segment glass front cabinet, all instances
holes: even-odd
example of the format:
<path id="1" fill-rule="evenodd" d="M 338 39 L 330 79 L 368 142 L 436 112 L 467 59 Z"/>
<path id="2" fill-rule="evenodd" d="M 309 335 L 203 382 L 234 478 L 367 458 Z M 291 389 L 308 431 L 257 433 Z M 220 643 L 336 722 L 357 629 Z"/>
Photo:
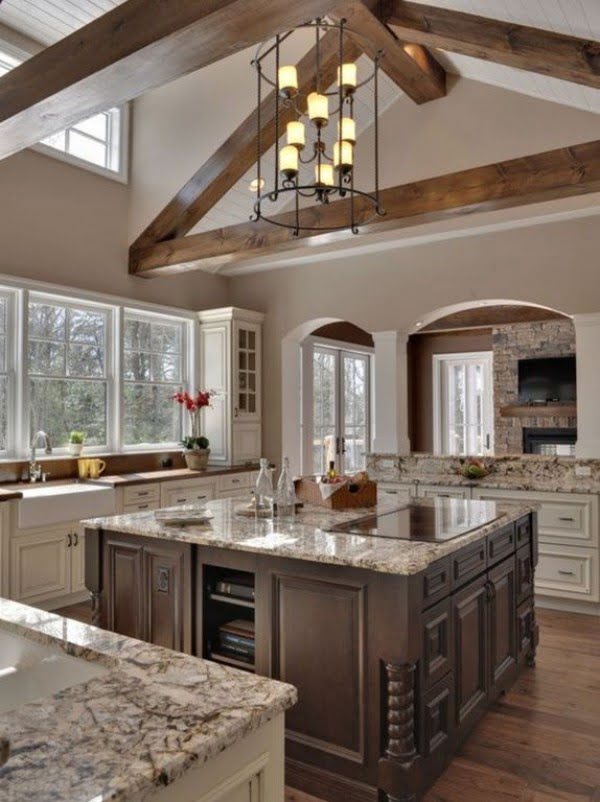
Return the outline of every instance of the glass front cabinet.
<path id="1" fill-rule="evenodd" d="M 200 362 L 201 388 L 215 391 L 211 407 L 204 411 L 204 430 L 210 441 L 210 463 L 216 465 L 242 465 L 255 462 L 261 457 L 261 341 L 263 314 L 232 307 L 205 311 L 198 313 L 200 325 Z"/>

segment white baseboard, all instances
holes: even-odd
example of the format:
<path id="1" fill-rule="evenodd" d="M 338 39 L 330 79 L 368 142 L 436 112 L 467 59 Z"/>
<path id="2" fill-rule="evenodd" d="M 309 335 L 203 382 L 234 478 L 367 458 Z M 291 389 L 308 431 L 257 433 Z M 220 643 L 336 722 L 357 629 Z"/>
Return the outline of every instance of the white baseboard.
<path id="1" fill-rule="evenodd" d="M 596 616 L 600 616 L 600 604 L 596 603 L 584 602 L 569 600 L 553 597 L 535 595 L 535 606 L 540 609 L 545 609 Z"/>

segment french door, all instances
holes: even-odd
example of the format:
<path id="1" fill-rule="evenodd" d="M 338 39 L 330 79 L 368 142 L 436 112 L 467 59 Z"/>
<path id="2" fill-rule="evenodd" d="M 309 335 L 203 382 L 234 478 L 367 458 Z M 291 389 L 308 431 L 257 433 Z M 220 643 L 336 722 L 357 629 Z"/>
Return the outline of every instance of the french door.
<path id="1" fill-rule="evenodd" d="M 313 464 L 304 467 L 313 473 L 322 474 L 326 472 L 331 461 L 335 463 L 336 470 L 341 473 L 352 473 L 364 469 L 370 441 L 370 358 L 368 354 L 348 351 L 316 344 L 313 349 L 312 368 L 312 419 L 311 454 L 307 455 Z"/>
<path id="2" fill-rule="evenodd" d="M 493 404 L 492 359 L 491 351 L 471 353 L 458 353 L 434 356 L 434 444 L 436 454 L 480 456 L 493 453 Z"/>

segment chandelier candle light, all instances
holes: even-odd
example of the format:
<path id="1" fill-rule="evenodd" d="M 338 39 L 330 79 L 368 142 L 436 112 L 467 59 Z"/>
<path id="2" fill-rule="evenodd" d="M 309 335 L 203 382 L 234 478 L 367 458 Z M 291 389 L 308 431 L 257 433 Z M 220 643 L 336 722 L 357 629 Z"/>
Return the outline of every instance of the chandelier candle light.
<path id="1" fill-rule="evenodd" d="M 294 31 L 277 36 L 275 40 L 261 45 L 252 63 L 257 73 L 257 175 L 250 185 L 257 195 L 251 219 L 291 229 L 296 237 L 302 231 L 323 232 L 349 229 L 353 234 L 376 217 L 386 214 L 379 203 L 378 75 L 381 52 L 374 47 L 373 69 L 366 79 L 360 81 L 357 64 L 345 58 L 348 30 L 345 18 L 336 23 L 318 19 L 298 27 L 312 31 L 315 38 L 315 77 L 310 91 L 303 95 L 296 66 L 282 63 L 282 46 Z M 373 190 L 367 191 L 355 186 L 355 152 L 357 140 L 355 101 L 362 88 L 372 85 L 372 92 L 366 92 L 365 106 L 370 101 L 373 107 L 374 149 Z M 275 88 L 275 118 L 276 162 L 271 184 L 263 168 L 263 159 L 261 107 L 265 85 Z M 335 30 L 339 37 L 339 58 L 334 86 L 328 87 L 323 72 L 321 39 Z M 321 220 L 314 212 L 314 203 L 327 204 L 332 200 L 346 199 L 342 220 L 333 225 Z M 267 201 L 271 203 L 292 201 L 292 213 L 279 218 L 266 212 Z M 335 120 L 334 133 L 326 138 L 325 129 Z M 314 164 L 314 172 L 307 173 L 303 166 Z M 282 111 L 288 121 L 283 131 Z"/>

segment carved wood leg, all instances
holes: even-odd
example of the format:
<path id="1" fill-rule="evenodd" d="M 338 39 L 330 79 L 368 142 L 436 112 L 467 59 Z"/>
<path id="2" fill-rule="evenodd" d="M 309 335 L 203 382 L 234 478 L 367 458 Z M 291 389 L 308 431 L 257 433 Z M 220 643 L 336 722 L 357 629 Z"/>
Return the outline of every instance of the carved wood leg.
<path id="1" fill-rule="evenodd" d="M 102 625 L 102 597 L 101 592 L 90 592 L 92 607 L 92 625 L 99 627 Z"/>
<path id="2" fill-rule="evenodd" d="M 387 778 L 382 782 L 386 789 L 380 788 L 380 802 L 416 802 L 417 798 L 415 793 L 416 781 L 414 765 L 418 758 L 415 742 L 415 679 L 416 663 L 411 662 L 404 664 L 385 663 L 385 676 L 382 691 L 384 695 L 383 701 L 386 712 L 383 743 L 384 747 L 382 756 L 383 762 L 387 762 L 389 769 L 379 776 Z"/>

